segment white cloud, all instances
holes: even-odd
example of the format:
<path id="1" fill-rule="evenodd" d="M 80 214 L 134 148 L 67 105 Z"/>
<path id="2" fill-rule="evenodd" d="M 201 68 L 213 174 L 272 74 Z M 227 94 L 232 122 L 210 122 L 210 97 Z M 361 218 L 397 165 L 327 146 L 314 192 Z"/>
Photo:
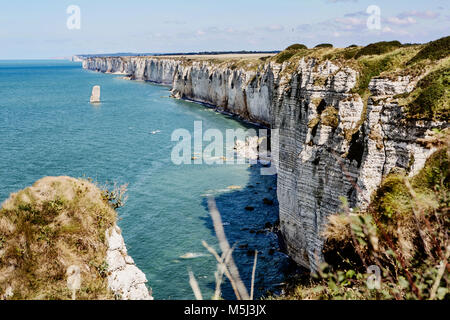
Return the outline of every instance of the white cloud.
<path id="1" fill-rule="evenodd" d="M 434 12 L 430 10 L 422 11 L 413 10 L 409 11 L 403 12 L 398 15 L 399 18 L 416 17 L 416 18 L 429 19 L 434 19 L 438 17 L 439 17 L 440 14 L 436 12 Z"/>
<path id="2" fill-rule="evenodd" d="M 284 29 L 284 27 L 283 26 L 278 24 L 273 24 L 275 25 L 270 25 L 265 28 L 269 31 L 277 32 L 278 31 L 283 31 Z"/>
<path id="3" fill-rule="evenodd" d="M 417 22 L 414 18 L 410 17 L 401 18 L 397 17 L 388 17 L 386 20 L 386 22 L 391 24 L 398 25 L 408 25 L 417 23 Z"/>
<path id="4" fill-rule="evenodd" d="M 342 24 L 345 24 L 353 26 L 364 25 L 366 24 L 366 20 L 364 19 L 357 18 L 353 17 L 348 17 L 344 18 L 336 18 L 335 21 Z"/>

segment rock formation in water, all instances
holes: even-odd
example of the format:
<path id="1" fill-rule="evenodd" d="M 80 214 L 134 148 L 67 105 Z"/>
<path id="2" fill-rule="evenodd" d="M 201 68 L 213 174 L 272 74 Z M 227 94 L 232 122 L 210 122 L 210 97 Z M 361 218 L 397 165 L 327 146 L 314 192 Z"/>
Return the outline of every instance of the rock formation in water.
<path id="1" fill-rule="evenodd" d="M 90 103 L 100 103 L 100 86 L 97 85 L 93 87 L 91 96 L 90 101 Z"/>
<path id="2" fill-rule="evenodd" d="M 386 53 L 365 56 L 364 48 L 335 49 L 327 48 L 287 50 L 272 58 L 253 61 L 243 59 L 239 61 L 217 61 L 213 59 L 200 59 L 149 57 L 116 57 L 90 58 L 83 61 L 83 68 L 110 73 L 118 72 L 128 74 L 132 79 L 156 82 L 171 85 L 173 97 L 186 99 L 215 105 L 219 109 L 235 114 L 243 119 L 259 123 L 279 130 L 279 145 L 272 145 L 272 152 L 277 147 L 279 152 L 277 187 L 281 230 L 289 255 L 298 263 L 313 270 L 317 269 L 322 260 L 323 237 L 322 231 L 329 215 L 339 211 L 342 197 L 346 198 L 351 206 L 365 208 L 369 203 L 372 195 L 384 177 L 394 170 L 405 170 L 412 176 L 422 168 L 426 160 L 434 151 L 418 143 L 418 139 L 426 137 L 428 129 L 448 127 L 448 120 L 437 120 L 432 117 L 411 117 L 401 100 L 414 95 L 424 76 L 448 66 L 448 55 L 431 62 L 427 65 L 411 64 L 407 61 L 426 49 L 426 45 L 402 47 Z"/>
<path id="3" fill-rule="evenodd" d="M 145 284 L 147 280 L 145 274 L 136 267 L 132 258 L 128 255 L 120 230 L 116 224 L 116 213 L 98 188 L 93 184 L 85 180 L 66 177 L 47 177 L 38 181 L 32 186 L 11 195 L 2 205 L 0 212 L 0 299 L 71 299 L 73 294 L 78 299 L 124 299 L 153 300 Z"/>

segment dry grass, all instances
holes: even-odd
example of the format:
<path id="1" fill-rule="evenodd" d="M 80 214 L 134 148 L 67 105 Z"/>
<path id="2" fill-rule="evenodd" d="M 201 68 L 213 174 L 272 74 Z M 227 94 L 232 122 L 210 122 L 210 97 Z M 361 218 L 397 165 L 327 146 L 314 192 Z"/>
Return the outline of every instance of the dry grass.
<path id="1" fill-rule="evenodd" d="M 205 248 L 216 258 L 217 263 L 217 271 L 215 272 L 216 286 L 215 292 L 212 298 L 214 300 L 219 300 L 221 297 L 221 285 L 223 282 L 223 276 L 225 275 L 231 283 L 233 289 L 237 300 L 253 300 L 255 275 L 257 260 L 257 252 L 256 250 L 252 272 L 251 292 L 249 296 L 247 289 L 242 281 L 237 267 L 232 256 L 233 249 L 235 248 L 230 246 L 225 234 L 222 221 L 221 216 L 218 210 L 214 199 L 210 198 L 208 201 L 208 205 L 217 239 L 219 240 L 219 246 L 223 254 L 219 255 L 216 250 L 209 245 L 204 240 L 202 243 Z M 195 296 L 197 300 L 202 300 L 203 296 L 193 273 L 189 271 L 190 284 Z"/>
<path id="2" fill-rule="evenodd" d="M 322 236 L 326 239 L 330 241 L 342 242 L 347 241 L 351 238 L 350 228 L 352 221 L 351 217 L 346 214 L 336 214 L 328 217 L 328 221 L 327 228 L 323 231 Z"/>
<path id="3" fill-rule="evenodd" d="M 69 266 L 76 265 L 80 267 L 82 280 L 81 289 L 77 295 L 78 299 L 106 299 L 113 298 L 107 288 L 105 259 L 107 247 L 105 240 L 105 231 L 116 222 L 116 212 L 109 204 L 101 190 L 89 181 L 67 177 L 47 177 L 38 181 L 32 186 L 12 195 L 4 202 L 0 212 L 0 297 L 12 289 L 13 294 L 9 299 L 71 299 L 71 291 L 67 288 L 66 271 Z"/>

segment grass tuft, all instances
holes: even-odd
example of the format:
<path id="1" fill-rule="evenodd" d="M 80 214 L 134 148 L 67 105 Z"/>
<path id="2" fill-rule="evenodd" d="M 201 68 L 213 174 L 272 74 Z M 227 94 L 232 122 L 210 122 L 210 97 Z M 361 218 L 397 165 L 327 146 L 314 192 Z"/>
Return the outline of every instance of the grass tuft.
<path id="1" fill-rule="evenodd" d="M 398 41 L 393 41 L 385 42 L 387 41 L 383 41 L 381 42 L 373 43 L 366 46 L 359 50 L 355 57 L 356 59 L 363 56 L 372 55 L 378 55 L 387 53 L 392 51 L 402 46 L 402 44 Z"/>
<path id="2" fill-rule="evenodd" d="M 409 64 L 415 63 L 423 60 L 428 59 L 432 61 L 435 61 L 443 58 L 449 56 L 450 52 L 450 36 L 447 36 L 434 41 L 429 42 L 425 47 L 416 54 L 408 63 Z"/>
<path id="3" fill-rule="evenodd" d="M 86 180 L 63 177 L 47 177 L 38 181 L 32 186 L 12 195 L 4 202 L 0 211 L 0 237 L 1 241 L 0 260 L 0 291 L 5 292 L 10 287 L 13 293 L 12 299 L 41 299 L 62 300 L 71 298 L 71 292 L 67 287 L 66 271 L 70 265 L 80 266 L 82 283 L 77 299 L 112 299 L 113 297 L 107 286 L 105 260 L 107 248 L 105 237 L 105 231 L 115 224 L 117 214 L 100 189 Z"/>

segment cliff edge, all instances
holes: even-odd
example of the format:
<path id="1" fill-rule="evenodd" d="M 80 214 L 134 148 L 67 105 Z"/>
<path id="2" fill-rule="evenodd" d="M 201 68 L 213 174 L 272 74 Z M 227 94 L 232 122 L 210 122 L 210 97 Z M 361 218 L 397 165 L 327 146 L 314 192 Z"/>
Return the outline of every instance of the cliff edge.
<path id="1" fill-rule="evenodd" d="M 76 299 L 152 299 L 145 284 L 147 280 L 145 276 L 136 266 L 132 258 L 128 256 L 124 241 L 116 224 L 117 215 L 102 191 L 89 181 L 67 177 L 46 177 L 39 180 L 32 186 L 11 195 L 2 205 L 0 212 L 0 299 L 71 299 L 72 291 L 68 288 L 75 285 Z"/>
<path id="2" fill-rule="evenodd" d="M 348 48 L 317 47 L 309 50 L 303 46 L 293 46 L 276 55 L 251 59 L 243 57 L 239 58 L 148 57 L 112 57 L 90 58 L 83 61 L 83 68 L 102 72 L 127 74 L 131 79 L 149 81 L 171 85 L 173 97 L 206 103 L 250 121 L 259 123 L 279 132 L 279 144 L 272 144 L 272 151 L 278 151 L 280 159 L 274 164 L 278 167 L 277 190 L 280 212 L 280 228 L 289 254 L 297 263 L 316 271 L 323 260 L 323 232 L 329 216 L 339 211 L 343 196 L 352 208 L 366 208 L 385 177 L 396 170 L 404 170 L 409 177 L 417 174 L 435 149 L 418 143 L 420 139 L 427 139 L 432 129 L 441 130 L 449 126 L 450 109 L 448 88 L 450 61 L 450 36 L 426 44 L 404 45 L 396 41 L 375 43 L 364 47 L 352 46 Z"/>

